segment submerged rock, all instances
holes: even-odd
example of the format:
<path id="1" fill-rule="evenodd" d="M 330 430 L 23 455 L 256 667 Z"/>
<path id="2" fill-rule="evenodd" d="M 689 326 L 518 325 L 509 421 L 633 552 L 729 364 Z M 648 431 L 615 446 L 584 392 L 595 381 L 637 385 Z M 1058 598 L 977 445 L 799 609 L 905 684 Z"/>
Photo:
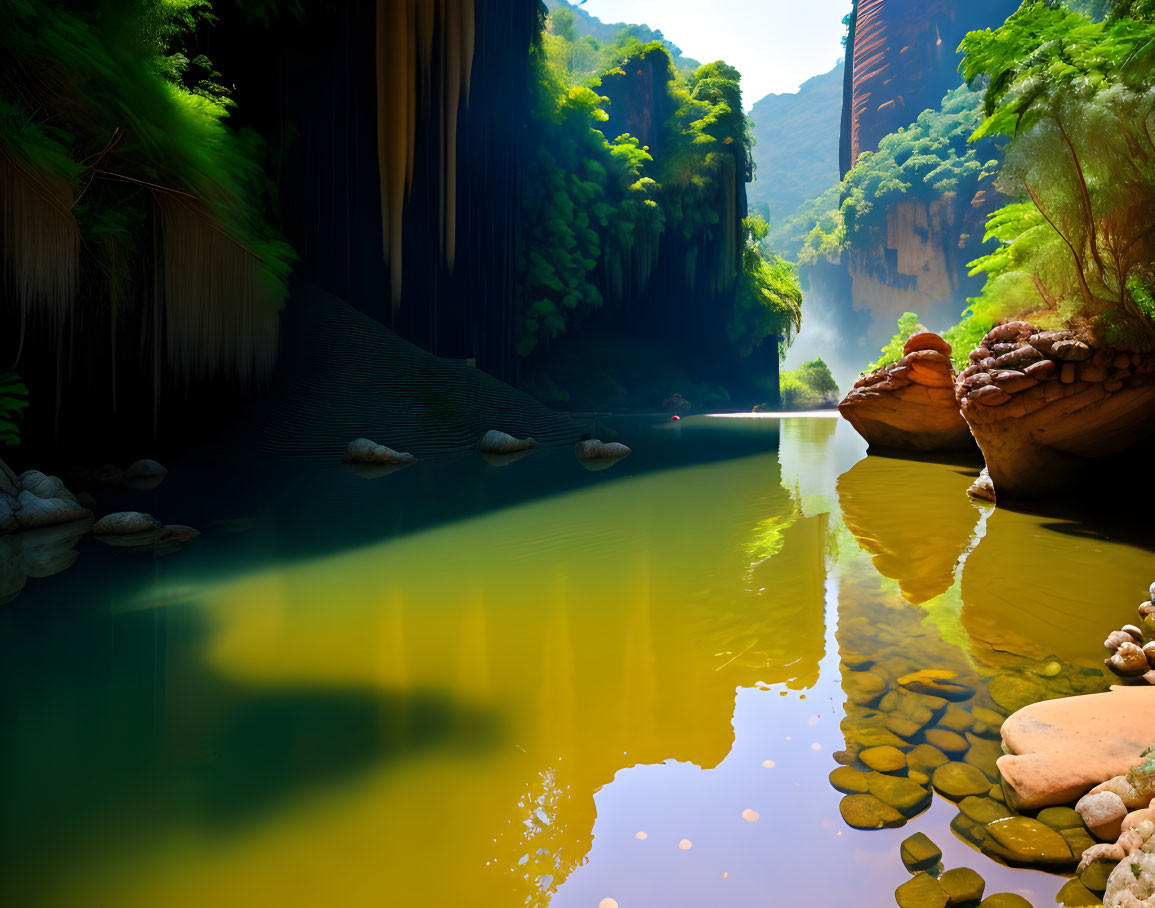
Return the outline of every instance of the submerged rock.
<path id="1" fill-rule="evenodd" d="M 536 447 L 536 441 L 532 438 L 520 439 L 501 431 L 490 429 L 482 436 L 478 444 L 478 448 L 482 453 L 499 454 L 506 454 L 525 451 Z"/>
<path id="2" fill-rule="evenodd" d="M 407 465 L 415 461 L 415 456 L 409 453 L 400 452 L 366 438 L 359 438 L 349 443 L 341 459 L 343 463 L 352 464 L 395 466 Z"/>
<path id="3" fill-rule="evenodd" d="M 900 908 L 947 908 L 950 900 L 944 889 L 935 878 L 924 872 L 919 872 L 911 879 L 898 887 L 895 891 L 895 899 Z"/>
<path id="4" fill-rule="evenodd" d="M 892 745 L 879 746 L 867 748 L 860 753 L 859 758 L 866 766 L 881 773 L 894 772 L 904 769 L 907 765 L 906 758 L 902 751 Z"/>
<path id="5" fill-rule="evenodd" d="M 1071 803 L 1104 780 L 1126 774 L 1143 750 L 1155 739 L 1155 688 L 1141 687 L 1115 687 L 1110 691 L 1042 701 L 1020 709 L 1002 724 L 1003 743 L 1008 753 L 997 761 L 1009 802 L 1022 810 Z"/>
<path id="6" fill-rule="evenodd" d="M 868 775 L 849 766 L 840 766 L 829 773 L 829 781 L 836 790 L 846 794 L 865 793 L 869 791 Z"/>
<path id="7" fill-rule="evenodd" d="M 952 906 L 979 902 L 982 898 L 985 888 L 985 881 L 977 872 L 970 868 L 956 868 L 947 871 L 939 877 L 939 883 L 948 896 Z"/>
<path id="8" fill-rule="evenodd" d="M 869 793 L 884 803 L 898 810 L 906 817 L 912 817 L 921 812 L 929 803 L 931 799 L 930 791 L 910 779 L 874 772 L 868 778 Z"/>
<path id="9" fill-rule="evenodd" d="M 942 858 L 942 852 L 929 837 L 919 831 L 903 840 L 900 846 L 900 855 L 904 865 L 910 872 L 914 873 L 923 870 L 928 870 L 936 866 Z"/>
<path id="10" fill-rule="evenodd" d="M 949 762 L 937 768 L 932 777 L 932 786 L 944 796 L 952 800 L 959 801 L 968 796 L 984 794 L 989 788 L 990 780 L 978 769 L 968 764 L 960 762 Z"/>
<path id="11" fill-rule="evenodd" d="M 922 451 L 968 451 L 974 449 L 975 443 L 954 399 L 953 389 L 955 378 L 950 359 L 951 348 L 942 338 L 928 331 L 910 337 L 899 361 L 860 379 L 839 405 L 839 412 L 872 447 Z"/>
<path id="12" fill-rule="evenodd" d="M 859 829 L 872 829 L 891 828 L 904 825 L 907 819 L 896 809 L 886 804 L 871 794 L 849 794 L 840 801 L 839 810 L 844 820 L 849 826 Z"/>
<path id="13" fill-rule="evenodd" d="M 1014 863 L 1037 865 L 1070 865 L 1076 861 L 1066 840 L 1061 834 L 1042 823 L 1024 816 L 1016 816 L 995 821 L 985 826 L 989 837 L 984 843 L 983 848 Z"/>
<path id="14" fill-rule="evenodd" d="M 1028 900 L 1016 893 L 997 893 L 987 897 L 981 902 L 979 908 L 1034 908 Z"/>

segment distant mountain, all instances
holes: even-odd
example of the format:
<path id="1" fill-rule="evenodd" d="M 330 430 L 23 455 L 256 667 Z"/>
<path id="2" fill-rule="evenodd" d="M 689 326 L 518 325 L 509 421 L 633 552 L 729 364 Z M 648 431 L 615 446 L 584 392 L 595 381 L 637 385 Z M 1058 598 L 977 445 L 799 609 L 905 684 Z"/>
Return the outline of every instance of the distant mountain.
<path id="1" fill-rule="evenodd" d="M 755 212 L 769 205 L 769 220 L 776 223 L 784 220 L 805 202 L 818 197 L 839 182 L 839 140 L 843 99 L 844 66 L 840 61 L 833 69 L 804 83 L 796 93 L 768 95 L 753 105 L 753 131 L 756 141 L 753 154 L 756 165 L 756 180 L 746 187 L 751 210 Z"/>
<path id="2" fill-rule="evenodd" d="M 699 61 L 683 56 L 681 49 L 665 38 L 660 30 L 653 29 L 644 24 L 606 23 L 586 11 L 579 5 L 563 0 L 544 0 L 545 8 L 551 12 L 560 8 L 568 8 L 574 11 L 576 28 L 579 37 L 589 36 L 601 43 L 612 44 L 623 30 L 628 30 L 643 43 L 659 41 L 665 45 L 670 52 L 676 66 L 680 69 L 686 68 L 695 69 L 700 65 Z"/>

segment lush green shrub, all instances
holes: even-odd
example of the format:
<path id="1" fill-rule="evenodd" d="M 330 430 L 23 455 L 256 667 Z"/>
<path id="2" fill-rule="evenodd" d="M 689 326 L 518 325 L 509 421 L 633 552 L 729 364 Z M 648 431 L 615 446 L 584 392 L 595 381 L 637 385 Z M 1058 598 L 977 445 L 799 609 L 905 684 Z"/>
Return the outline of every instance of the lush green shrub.
<path id="1" fill-rule="evenodd" d="M 837 405 L 839 397 L 838 387 L 828 367 L 821 358 L 805 363 L 797 369 L 782 373 L 780 380 L 782 407 L 786 410 L 807 410 L 831 408 Z"/>

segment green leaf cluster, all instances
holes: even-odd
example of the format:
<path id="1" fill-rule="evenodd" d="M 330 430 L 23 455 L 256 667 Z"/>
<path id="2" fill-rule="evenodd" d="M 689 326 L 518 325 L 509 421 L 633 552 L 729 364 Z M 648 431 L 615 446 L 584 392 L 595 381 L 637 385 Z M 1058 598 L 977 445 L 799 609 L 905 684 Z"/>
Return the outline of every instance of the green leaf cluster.
<path id="1" fill-rule="evenodd" d="M 751 216 L 742 221 L 746 238 L 742 253 L 742 263 L 736 289 L 733 309 L 727 325 L 728 338 L 739 358 L 748 356 L 769 337 L 778 337 L 782 353 L 801 326 L 802 293 L 794 265 L 765 250 L 763 243 L 770 227 L 760 216 Z"/>
<path id="2" fill-rule="evenodd" d="M 740 74 L 722 61 L 704 65 L 688 74 L 676 71 L 666 46 L 657 40 L 644 44 L 625 31 L 613 45 L 601 45 L 589 36 L 577 38 L 566 9 L 554 11 L 534 57 L 536 97 L 533 120 L 542 135 L 529 161 L 522 201 L 523 242 L 520 260 L 526 295 L 519 319 L 516 350 L 523 357 L 540 350 L 609 302 L 616 304 L 645 288 L 657 260 L 661 236 L 676 231 L 691 248 L 685 262 L 687 285 L 702 275 L 711 291 L 730 287 L 740 274 L 747 277 L 745 307 L 736 320 L 754 333 L 741 335 L 744 350 L 748 336 L 760 339 L 784 321 L 782 293 L 796 279 L 779 262 L 745 262 L 742 256 L 737 201 L 748 168 L 750 136 L 741 101 Z M 631 77 L 640 70 L 654 74 L 654 109 L 671 112 L 661 127 L 662 154 L 659 159 L 633 135 L 606 136 L 608 98 L 599 92 L 612 81 Z"/>
<path id="3" fill-rule="evenodd" d="M 883 137 L 876 152 L 864 152 L 839 185 L 801 209 L 775 233 L 776 248 L 792 252 L 800 236 L 806 236 L 797 253 L 801 262 L 813 262 L 822 258 L 837 260 L 843 248 L 866 240 L 868 231 L 884 229 L 888 206 L 906 196 L 930 201 L 955 196 L 971 197 L 981 182 L 997 174 L 999 153 L 995 142 L 967 142 L 982 121 L 982 94 L 963 85 L 946 94 L 939 108 L 922 112 L 913 124 Z"/>
<path id="4" fill-rule="evenodd" d="M 919 320 L 917 313 L 905 312 L 897 319 L 897 329 L 896 333 L 881 350 L 880 357 L 863 370 L 863 374 L 868 374 L 893 364 L 902 358 L 905 345 L 908 339 L 915 334 L 926 330 Z"/>
<path id="5" fill-rule="evenodd" d="M 111 232 L 127 236 L 149 210 L 146 187 L 159 187 L 195 197 L 205 205 L 218 226 L 260 262 L 272 283 L 283 281 L 291 268 L 292 250 L 267 223 L 267 208 L 272 186 L 261 165 L 262 142 L 254 132 L 230 128 L 227 121 L 232 102 L 209 58 L 190 50 L 193 31 L 215 22 L 208 0 L 74 0 L 53 4 L 29 0 L 8 0 L 0 6 L 0 27 L 8 60 L 36 84 L 0 83 L 0 151 L 31 168 L 72 184 L 80 201 L 75 211 L 86 240 Z"/>
<path id="6" fill-rule="evenodd" d="M 15 446 L 20 444 L 21 438 L 19 423 L 28 404 L 28 389 L 19 376 L 13 372 L 0 373 L 0 445 Z"/>
<path id="7" fill-rule="evenodd" d="M 997 242 L 995 250 L 972 264 L 973 273 L 986 273 L 986 285 L 965 314 L 965 320 L 991 324 L 1001 318 L 1028 317 L 1040 323 L 1089 324 L 1111 342 L 1147 347 L 1155 345 L 1155 325 L 1144 294 L 1155 280 L 1155 29 L 1148 4 L 1112 3 L 1101 21 L 1057 4 L 1028 1 L 998 29 L 971 33 L 963 40 L 963 75 L 969 79 L 985 78 L 984 118 L 973 136 L 976 142 L 992 136 L 1010 140 L 997 186 L 1017 200 L 991 217 L 986 237 Z"/>
<path id="8" fill-rule="evenodd" d="M 782 406 L 785 410 L 807 410 L 831 408 L 837 405 L 839 390 L 830 370 L 823 360 L 820 358 L 803 364 L 797 369 L 782 373 L 780 379 Z"/>

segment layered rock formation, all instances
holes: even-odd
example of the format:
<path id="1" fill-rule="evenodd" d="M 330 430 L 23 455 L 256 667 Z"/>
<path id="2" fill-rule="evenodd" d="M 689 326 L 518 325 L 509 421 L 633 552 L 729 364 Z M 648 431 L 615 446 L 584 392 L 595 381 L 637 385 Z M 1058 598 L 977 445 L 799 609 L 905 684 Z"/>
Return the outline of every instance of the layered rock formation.
<path id="1" fill-rule="evenodd" d="M 974 440 L 957 407 L 954 392 L 955 375 L 951 365 L 951 346 L 937 335 L 927 331 L 912 336 L 905 345 L 903 357 L 897 362 L 860 379 L 839 406 L 839 411 L 873 447 L 921 451 L 964 451 L 974 449 Z"/>
<path id="2" fill-rule="evenodd" d="M 1096 345 L 1067 331 L 1040 332 L 1026 322 L 1013 322 L 995 327 L 970 355 L 972 363 L 960 374 L 955 393 L 962 413 L 984 454 L 992 483 L 999 495 L 1030 496 L 1058 490 L 1077 480 L 1094 461 L 1120 454 L 1155 431 L 1155 356 L 1120 348 Z"/>
<path id="3" fill-rule="evenodd" d="M 880 138 L 913 121 L 921 111 L 936 106 L 944 93 L 959 83 L 956 50 L 967 31 L 1000 25 L 1019 5 L 1015 0 L 972 0 L 966 4 L 950 0 L 856 0 L 847 45 L 848 64 L 845 71 L 840 163 L 843 175 L 850 169 L 862 152 L 876 149 Z"/>

